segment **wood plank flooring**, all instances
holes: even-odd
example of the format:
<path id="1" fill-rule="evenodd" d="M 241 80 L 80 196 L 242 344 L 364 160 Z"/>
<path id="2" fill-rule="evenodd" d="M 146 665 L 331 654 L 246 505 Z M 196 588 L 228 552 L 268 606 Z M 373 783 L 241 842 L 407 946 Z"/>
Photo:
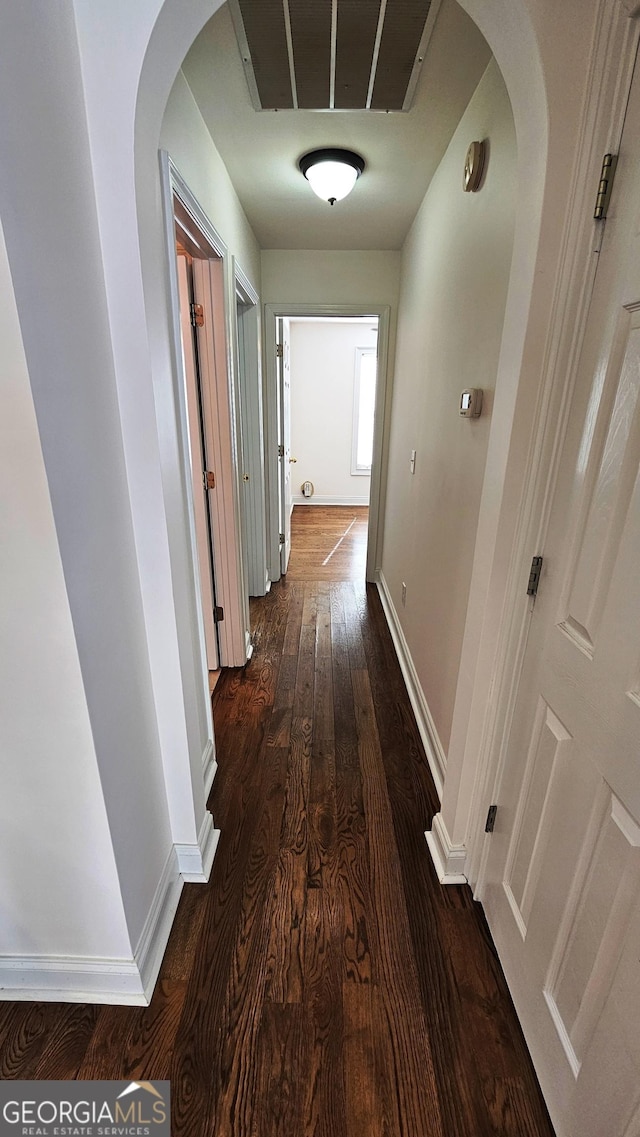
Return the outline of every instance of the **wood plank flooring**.
<path id="1" fill-rule="evenodd" d="M 349 507 L 333 506 L 295 505 L 292 515 L 292 539 L 291 554 L 287 574 L 287 580 L 346 581 L 363 580 L 365 576 L 367 543 L 368 508 L 360 506 Z"/>
<path id="2" fill-rule="evenodd" d="M 346 528 L 343 517 L 329 518 L 313 507 L 295 524 L 291 571 L 265 598 L 252 602 L 255 654 L 245 669 L 224 671 L 213 696 L 219 768 L 210 804 L 222 833 L 209 885 L 185 885 L 155 996 L 149 1009 L 45 1004 L 0 1004 L 0 1078 L 171 1078 L 173 1137 L 552 1137 L 553 1133 L 483 916 L 467 887 L 440 887 L 433 871 L 423 834 L 438 804 L 376 590 L 357 580 L 306 579 Z"/>

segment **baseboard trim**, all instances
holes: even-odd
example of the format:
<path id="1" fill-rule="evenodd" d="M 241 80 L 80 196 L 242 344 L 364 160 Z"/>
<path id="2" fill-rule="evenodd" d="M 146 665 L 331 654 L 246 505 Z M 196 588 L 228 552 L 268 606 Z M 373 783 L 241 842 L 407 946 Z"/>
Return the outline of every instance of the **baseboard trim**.
<path id="1" fill-rule="evenodd" d="M 53 956 L 0 957 L 0 1000 L 70 1002 L 117 1005 L 147 1006 L 151 999 L 181 893 L 183 882 L 179 872 L 176 851 L 172 846 L 156 890 L 134 957 L 130 959 L 116 958 Z"/>
<path id="2" fill-rule="evenodd" d="M 439 880 L 441 884 L 464 884 L 468 882 L 465 873 L 467 850 L 465 846 L 455 846 L 451 842 L 441 813 L 437 813 L 433 818 L 431 831 L 426 831 L 425 836 L 429 849 Z"/>
<path id="3" fill-rule="evenodd" d="M 440 801 L 442 796 L 446 766 L 446 756 L 440 741 L 412 659 L 411 654 L 382 570 L 377 570 L 377 585 L 382 605 L 392 638 L 409 697 Z"/>
<path id="4" fill-rule="evenodd" d="M 306 498 L 301 495 L 294 495 L 293 500 L 293 505 L 324 505 L 369 507 L 369 496 L 363 497 L 318 495 L 314 495 L 312 499 Z"/>
<path id="5" fill-rule="evenodd" d="M 173 845 L 170 851 L 140 938 L 134 957 L 141 977 L 145 1005 L 150 1002 L 169 937 L 183 886 L 177 855 L 177 846 Z"/>
<path id="6" fill-rule="evenodd" d="M 220 835 L 220 831 L 214 828 L 212 815 L 206 810 L 198 837 L 198 844 L 175 844 L 179 872 L 184 882 L 206 883 L 209 879 Z"/>
<path id="7" fill-rule="evenodd" d="M 42 1001 L 141 1006 L 149 1005 L 145 996 L 138 966 L 132 961 L 118 958 L 21 956 L 17 957 L 6 956 L 0 959 L 0 1001 Z"/>
<path id="8" fill-rule="evenodd" d="M 217 770 L 217 763 L 215 759 L 215 752 L 213 740 L 209 739 L 205 748 L 202 759 L 204 784 L 205 790 L 205 796 L 207 799 L 212 787 Z"/>

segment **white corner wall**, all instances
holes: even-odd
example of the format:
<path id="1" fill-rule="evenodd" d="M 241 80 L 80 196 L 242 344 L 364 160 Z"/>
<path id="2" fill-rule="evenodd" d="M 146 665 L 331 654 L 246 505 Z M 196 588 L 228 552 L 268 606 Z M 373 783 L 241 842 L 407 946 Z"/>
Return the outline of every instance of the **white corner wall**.
<path id="1" fill-rule="evenodd" d="M 449 743 L 467 609 L 474 550 L 513 246 L 516 178 L 516 139 L 509 100 L 497 65 L 492 61 L 476 90 L 427 193 L 403 249 L 383 556 L 383 584 L 417 676 L 443 765 Z M 463 193 L 462 178 L 467 147 L 475 139 L 487 140 L 486 172 L 479 192 Z M 458 411 L 460 391 L 470 386 L 484 389 L 483 413 L 477 421 L 460 418 Z M 410 451 L 416 449 L 416 474 L 410 474 Z M 406 607 L 401 600 L 403 581 L 406 585 Z"/>
<path id="2" fill-rule="evenodd" d="M 0 751 L 2 771 L 0 818 L 0 988 L 19 988 L 27 976 L 15 963 L 27 956 L 33 969 L 52 957 L 65 957 L 68 967 L 93 956 L 123 958 L 132 956 L 101 785 L 30 386 L 3 233 L 0 228 L 0 342 L 2 349 L 0 432 L 0 587 L 2 595 L 0 610 Z"/>
<path id="3" fill-rule="evenodd" d="M 376 347 L 377 331 L 375 324 L 363 322 L 311 322 L 292 320 L 290 327 L 291 373 L 291 445 L 296 461 L 293 482 L 293 503 L 349 505 L 368 505 L 371 479 L 369 475 L 351 473 L 356 351 L 358 347 Z M 314 484 L 314 498 L 304 499 L 300 487 L 307 478 Z"/>

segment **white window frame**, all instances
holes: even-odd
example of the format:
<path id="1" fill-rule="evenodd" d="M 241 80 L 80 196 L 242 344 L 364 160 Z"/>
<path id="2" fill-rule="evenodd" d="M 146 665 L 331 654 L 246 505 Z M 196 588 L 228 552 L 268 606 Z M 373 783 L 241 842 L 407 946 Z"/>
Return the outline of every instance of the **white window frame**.
<path id="1" fill-rule="evenodd" d="M 360 415 L 360 394 L 362 361 L 363 357 L 373 355 L 376 359 L 376 385 L 377 383 L 377 347 L 373 346 L 355 347 L 355 362 L 354 385 L 351 461 L 351 474 L 355 476 L 371 476 L 371 465 L 364 466 L 357 463 L 358 444 L 358 434 Z"/>

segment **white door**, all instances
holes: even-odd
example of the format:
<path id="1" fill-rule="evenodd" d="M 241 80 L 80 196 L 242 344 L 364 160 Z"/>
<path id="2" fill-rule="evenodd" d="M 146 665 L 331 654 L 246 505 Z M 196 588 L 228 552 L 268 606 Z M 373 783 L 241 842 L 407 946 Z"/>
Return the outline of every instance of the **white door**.
<path id="1" fill-rule="evenodd" d="M 291 548 L 292 477 L 291 468 L 295 460 L 291 455 L 290 351 L 290 324 L 288 319 L 280 317 L 276 322 L 278 341 L 279 430 L 280 496 L 281 574 L 286 574 Z"/>
<path id="2" fill-rule="evenodd" d="M 604 237 L 545 546 L 543 575 L 534 609 L 497 815 L 483 902 L 559 1137 L 640 1137 L 640 205 L 640 76 L 636 73 Z"/>
<path id="3" fill-rule="evenodd" d="M 189 266 L 186 255 L 179 255 L 177 259 L 180 303 L 180 317 L 186 390 L 197 549 L 208 671 L 215 671 L 220 667 L 217 634 L 215 619 L 215 598 L 213 580 L 213 561 L 208 503 L 208 491 L 205 487 L 205 461 L 203 449 L 203 432 L 196 357 L 196 349 L 191 322 L 192 291 Z"/>

